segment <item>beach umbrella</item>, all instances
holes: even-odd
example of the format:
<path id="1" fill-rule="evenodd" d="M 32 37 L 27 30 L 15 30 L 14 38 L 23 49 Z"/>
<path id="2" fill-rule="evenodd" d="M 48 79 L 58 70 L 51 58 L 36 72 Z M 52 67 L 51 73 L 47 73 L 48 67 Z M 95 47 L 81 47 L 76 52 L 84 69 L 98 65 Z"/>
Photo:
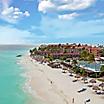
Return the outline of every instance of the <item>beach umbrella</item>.
<path id="1" fill-rule="evenodd" d="M 96 80 L 92 79 L 89 81 L 89 82 L 93 84 L 96 83 Z"/>
<path id="2" fill-rule="evenodd" d="M 92 83 L 96 83 L 96 80 L 92 79 L 88 82 Z"/>
<path id="3" fill-rule="evenodd" d="M 97 86 L 93 86 L 93 88 L 92 89 L 96 91 L 101 89 Z"/>
<path id="4" fill-rule="evenodd" d="M 77 78 L 77 81 L 79 77 L 80 79 L 80 75 L 77 75 L 74 77 Z"/>
<path id="5" fill-rule="evenodd" d="M 100 86 L 98 87 L 102 87 L 102 91 L 104 87 L 104 83 L 102 83 L 98 85 Z"/>
<path id="6" fill-rule="evenodd" d="M 84 82 L 87 81 L 87 77 L 83 77 L 82 79 Z"/>
<path id="7" fill-rule="evenodd" d="M 69 70 L 65 67 L 63 67 L 62 70 Z"/>

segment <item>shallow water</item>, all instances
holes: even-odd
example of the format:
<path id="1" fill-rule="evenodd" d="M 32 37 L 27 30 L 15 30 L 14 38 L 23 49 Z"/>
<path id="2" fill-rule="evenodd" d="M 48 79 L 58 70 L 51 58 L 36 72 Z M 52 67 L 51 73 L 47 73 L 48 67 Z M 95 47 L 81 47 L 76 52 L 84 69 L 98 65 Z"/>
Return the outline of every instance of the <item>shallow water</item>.
<path id="1" fill-rule="evenodd" d="M 0 104 L 30 104 L 30 102 L 34 104 L 39 104 L 37 100 L 32 100 L 30 95 L 27 92 L 23 91 L 23 87 L 26 81 L 25 77 L 21 76 L 22 73 L 24 73 L 24 71 L 22 67 L 18 64 L 17 65 L 17 61 L 21 58 L 17 58 L 16 55 L 21 54 L 25 54 L 29 48 L 24 47 L 23 49 L 23 47 L 19 47 L 18 45 L 17 49 L 14 45 L 13 48 L 11 45 L 10 47 L 4 46 L 5 47 L 0 48 Z"/>

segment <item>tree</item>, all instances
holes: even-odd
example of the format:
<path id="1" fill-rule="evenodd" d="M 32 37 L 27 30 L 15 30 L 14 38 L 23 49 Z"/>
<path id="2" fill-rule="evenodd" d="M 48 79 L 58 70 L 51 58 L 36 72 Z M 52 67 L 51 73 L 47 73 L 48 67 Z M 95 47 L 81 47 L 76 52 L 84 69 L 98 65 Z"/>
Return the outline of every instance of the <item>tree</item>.
<path id="1" fill-rule="evenodd" d="M 100 68 L 100 74 L 98 75 L 103 76 L 104 76 L 104 66 L 103 64 Z"/>
<path id="2" fill-rule="evenodd" d="M 48 56 L 49 61 L 53 61 L 54 60 L 52 56 L 50 56 L 52 55 Z"/>
<path id="3" fill-rule="evenodd" d="M 76 61 L 78 60 L 72 60 L 72 64 L 75 66 L 76 66 L 78 62 Z"/>
<path id="4" fill-rule="evenodd" d="M 73 69 L 73 70 L 76 74 L 80 73 L 80 70 L 78 66 L 74 66 Z"/>
<path id="5" fill-rule="evenodd" d="M 101 72 L 104 72 L 104 65 L 102 65 L 100 69 Z"/>
<path id="6" fill-rule="evenodd" d="M 87 61 L 88 55 L 89 57 L 89 52 L 87 50 L 83 50 L 80 55 L 80 58 L 85 61 Z"/>
<path id="7" fill-rule="evenodd" d="M 60 58 L 58 59 L 62 60 L 66 60 L 67 57 L 65 56 L 60 56 Z"/>
<path id="8" fill-rule="evenodd" d="M 33 52 L 34 51 L 30 49 L 29 53 L 30 51 L 30 56 L 31 56 Z"/>
<path id="9" fill-rule="evenodd" d="M 76 74 L 80 72 L 80 70 L 78 66 L 76 65 L 78 64 L 77 60 L 72 60 L 73 69 L 72 67 L 73 70 Z"/>
<path id="10" fill-rule="evenodd" d="M 37 48 L 35 48 L 31 51 L 37 51 Z"/>
<path id="11" fill-rule="evenodd" d="M 91 63 L 95 61 L 95 59 L 94 54 L 90 53 L 88 57 L 89 64 L 90 63 Z"/>
<path id="12" fill-rule="evenodd" d="M 104 57 L 104 47 L 100 52 L 101 56 Z"/>
<path id="13" fill-rule="evenodd" d="M 80 74 L 83 76 L 86 74 L 85 69 L 80 69 Z"/>

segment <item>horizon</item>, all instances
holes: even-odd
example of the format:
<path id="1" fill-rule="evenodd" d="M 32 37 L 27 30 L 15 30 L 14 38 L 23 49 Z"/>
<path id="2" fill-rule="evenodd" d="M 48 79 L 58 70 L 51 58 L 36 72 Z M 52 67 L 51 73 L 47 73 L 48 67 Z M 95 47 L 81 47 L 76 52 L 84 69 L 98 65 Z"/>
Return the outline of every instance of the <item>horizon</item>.
<path id="1" fill-rule="evenodd" d="M 35 46 L 46 45 L 57 44 L 55 45 L 60 44 L 64 44 L 64 45 L 68 43 L 70 46 L 70 44 L 74 44 L 78 45 L 79 44 L 84 45 L 88 44 L 86 45 L 93 46 L 97 46 L 104 45 L 104 44 L 96 44 L 84 43 L 74 43 L 76 42 L 71 43 L 65 42 L 67 43 L 44 43 L 32 44 L 0 44 L 0 46 Z"/>
<path id="2" fill-rule="evenodd" d="M 104 44 L 104 16 L 104 0 L 61 0 L 60 3 L 56 0 L 24 0 L 20 1 L 14 0 L 1 0 L 0 3 L 0 44 L 34 44 L 38 44 L 59 43 L 79 43 L 84 44 L 82 43 L 89 44 Z M 22 5 L 19 4 L 24 4 Z"/>

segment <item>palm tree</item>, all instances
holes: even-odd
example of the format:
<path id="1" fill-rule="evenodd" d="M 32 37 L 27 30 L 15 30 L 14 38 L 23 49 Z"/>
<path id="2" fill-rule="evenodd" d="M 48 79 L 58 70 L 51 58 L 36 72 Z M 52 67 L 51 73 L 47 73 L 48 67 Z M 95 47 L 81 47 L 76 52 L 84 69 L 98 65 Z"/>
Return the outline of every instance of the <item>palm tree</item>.
<path id="1" fill-rule="evenodd" d="M 95 57 L 94 54 L 90 53 L 88 57 L 88 59 L 89 63 L 93 63 L 95 61 Z"/>
<path id="2" fill-rule="evenodd" d="M 72 63 L 74 72 L 77 73 L 79 73 L 80 70 L 78 66 L 76 65 L 78 64 L 77 60 L 73 60 Z"/>
<path id="3" fill-rule="evenodd" d="M 104 47 L 100 52 L 101 56 L 104 57 Z"/>
<path id="4" fill-rule="evenodd" d="M 80 55 L 80 58 L 85 61 L 87 61 L 88 55 L 89 57 L 89 52 L 87 50 L 83 50 Z"/>
<path id="5" fill-rule="evenodd" d="M 95 66 L 95 72 L 96 70 L 96 63 L 94 54 L 90 53 L 88 57 L 88 63 L 90 64 L 94 62 L 95 64 L 94 68 Z M 96 75 L 96 79 L 97 77 L 97 72 L 95 73 Z"/>
<path id="6" fill-rule="evenodd" d="M 94 54 L 90 53 L 87 59 L 88 60 L 88 64 L 90 64 L 96 61 L 95 60 Z M 95 70 L 96 68 L 96 62 L 95 64 Z"/>
<path id="7" fill-rule="evenodd" d="M 102 65 L 100 69 L 100 74 L 101 76 L 104 72 L 104 65 Z"/>
<path id="8" fill-rule="evenodd" d="M 75 67 L 77 64 L 77 60 L 72 60 L 72 63 Z"/>

